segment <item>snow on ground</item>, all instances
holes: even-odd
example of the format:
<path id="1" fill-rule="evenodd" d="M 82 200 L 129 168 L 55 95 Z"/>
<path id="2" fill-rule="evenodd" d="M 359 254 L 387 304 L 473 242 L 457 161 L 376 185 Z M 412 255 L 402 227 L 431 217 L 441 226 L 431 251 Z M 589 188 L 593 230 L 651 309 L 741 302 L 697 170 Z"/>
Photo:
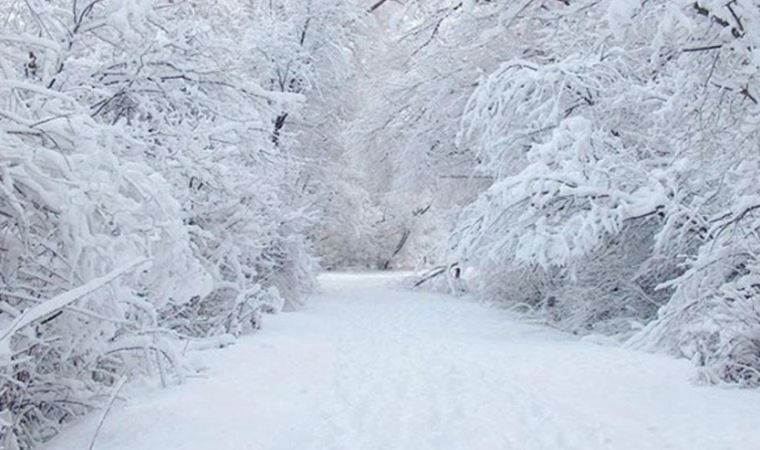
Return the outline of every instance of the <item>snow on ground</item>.
<path id="1" fill-rule="evenodd" d="M 691 385 L 692 367 L 685 361 L 589 343 L 543 328 L 521 323 L 507 313 L 465 300 L 392 288 L 393 275 L 367 274 L 333 274 L 322 277 L 323 294 L 312 299 L 305 310 L 266 318 L 264 330 L 225 349 L 199 353 L 208 369 L 206 378 L 189 380 L 182 385 L 137 396 L 111 410 L 98 438 L 96 450 L 314 449 L 377 450 L 512 449 L 516 450 L 671 449 L 760 449 L 760 392 Z M 79 450 L 87 448 L 98 419 L 97 414 L 69 428 L 46 448 Z"/>

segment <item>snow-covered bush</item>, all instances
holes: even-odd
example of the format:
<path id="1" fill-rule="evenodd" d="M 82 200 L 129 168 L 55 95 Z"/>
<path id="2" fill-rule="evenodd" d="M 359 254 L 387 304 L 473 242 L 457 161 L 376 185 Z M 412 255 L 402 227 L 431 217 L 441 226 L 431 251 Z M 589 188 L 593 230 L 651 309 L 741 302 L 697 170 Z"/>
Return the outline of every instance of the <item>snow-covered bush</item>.
<path id="1" fill-rule="evenodd" d="M 514 304 L 525 304 L 566 329 L 578 332 L 603 331 L 630 337 L 630 345 L 669 349 L 706 367 L 709 379 L 758 384 L 758 298 L 755 286 L 758 236 L 754 215 L 759 191 L 754 180 L 759 172 L 757 152 L 758 108 L 752 85 L 758 73 L 755 30 L 759 14 L 751 2 L 649 2 L 642 4 L 611 0 L 603 2 L 526 2 L 515 16 L 513 7 L 503 7 L 509 20 L 502 32 L 515 37 L 516 46 L 528 35 L 530 43 L 481 80 L 465 108 L 458 146 L 472 148 L 481 164 L 477 172 L 490 174 L 496 181 L 463 213 L 451 241 L 451 260 L 474 268 L 481 278 L 474 283 Z"/>
<path id="2" fill-rule="evenodd" d="M 261 75 L 244 60 L 250 50 L 237 45 L 251 16 L 237 14 L 243 8 L 231 1 L 223 6 L 183 3 L 159 5 L 149 0 L 119 0 L 85 3 L 69 0 L 4 3 L 0 8 L 7 25 L 0 35 L 0 397 L 0 446 L 28 448 L 54 434 L 63 423 L 98 405 L 101 397 L 121 376 L 159 375 L 163 383 L 182 376 L 182 366 L 173 351 L 176 340 L 226 333 L 236 334 L 258 327 L 261 313 L 297 306 L 313 284 L 314 261 L 307 233 L 316 219 L 308 204 L 291 204 L 301 163 L 273 138 L 281 111 L 298 111 L 305 99 L 298 93 L 272 92 L 261 87 Z"/>
<path id="3" fill-rule="evenodd" d="M 693 208 L 696 214 L 688 219 L 699 223 L 702 237 L 699 247 L 685 258 L 686 271 L 679 277 L 666 282 L 675 291 L 669 302 L 660 310 L 658 318 L 650 324 L 630 341 L 630 345 L 652 349 L 664 348 L 687 357 L 702 368 L 700 375 L 703 380 L 713 382 L 721 380 L 751 386 L 760 385 L 760 298 L 758 287 L 760 244 L 757 232 L 760 223 L 754 211 L 760 208 L 760 190 L 755 182 L 760 169 L 760 160 L 749 151 L 740 158 L 712 162 L 717 167 L 724 167 L 713 182 L 714 190 L 697 197 L 700 208 Z M 755 140 L 746 144 L 755 148 L 760 143 Z M 756 123 L 756 116 L 750 122 Z"/>
<path id="4" fill-rule="evenodd" d="M 0 122 L 0 159 L 2 187 L 0 213 L 0 357 L 0 409 L 7 422 L 3 427 L 7 445 L 16 434 L 23 448 L 52 435 L 61 423 L 90 407 L 100 386 L 112 384 L 121 374 L 178 364 L 159 326 L 159 311 L 168 304 L 182 302 L 207 293 L 211 282 L 202 266 L 193 254 L 187 229 L 182 222 L 180 205 L 171 195 L 171 186 L 145 163 L 119 161 L 112 148 L 128 149 L 130 140 L 109 126 L 100 125 L 82 113 L 76 102 L 63 94 L 20 82 L 7 84 L 0 96 L 12 108 L 16 102 L 38 106 L 25 112 L 19 105 L 12 120 Z M 54 299 L 70 294 L 73 298 L 56 306 Z M 83 287 L 93 286 L 92 292 L 81 292 Z"/>

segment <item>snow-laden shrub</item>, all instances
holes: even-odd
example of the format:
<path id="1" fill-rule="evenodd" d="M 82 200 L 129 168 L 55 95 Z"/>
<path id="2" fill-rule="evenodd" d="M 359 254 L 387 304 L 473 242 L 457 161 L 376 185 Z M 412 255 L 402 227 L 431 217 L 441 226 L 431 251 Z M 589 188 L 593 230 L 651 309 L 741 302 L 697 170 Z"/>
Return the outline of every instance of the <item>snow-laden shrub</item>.
<path id="1" fill-rule="evenodd" d="M 506 6 L 504 14 L 511 19 L 503 32 L 533 39 L 520 58 L 507 59 L 498 69 L 481 79 L 464 112 L 458 146 L 471 148 L 481 162 L 478 173 L 489 173 L 496 181 L 463 212 L 451 242 L 450 261 L 473 267 L 479 278 L 473 285 L 512 304 L 521 303 L 564 328 L 578 332 L 602 331 L 630 338 L 629 345 L 671 350 L 705 367 L 706 378 L 757 385 L 758 362 L 757 229 L 755 214 L 758 195 L 758 101 L 752 88 L 760 67 L 755 56 L 757 11 L 751 2 L 703 2 L 684 4 L 662 1 L 635 5 L 613 1 L 525 5 L 518 13 Z"/>
<path id="2" fill-rule="evenodd" d="M 702 379 L 713 382 L 721 380 L 751 386 L 760 385 L 760 265 L 757 260 L 760 254 L 759 220 L 754 211 L 760 209 L 760 192 L 755 179 L 760 170 L 760 158 L 745 155 L 742 161 L 731 161 L 729 169 L 721 174 L 723 185 L 714 191 L 712 198 L 702 197 L 705 206 L 715 201 L 716 212 L 702 219 L 703 244 L 686 258 L 687 271 L 666 284 L 676 290 L 669 303 L 660 310 L 659 317 L 631 340 L 630 345 L 652 349 L 665 348 L 689 358 L 702 369 L 699 375 Z"/>
<path id="3" fill-rule="evenodd" d="M 6 440 L 17 437 L 23 448 L 50 437 L 61 424 L 95 405 L 94 397 L 124 374 L 130 375 L 179 364 L 159 324 L 159 310 L 209 292 L 210 279 L 191 250 L 189 235 L 181 220 L 179 204 L 172 198 L 169 184 L 145 164 L 120 162 L 109 149 L 125 144 L 119 135 L 72 110 L 71 115 L 55 118 L 46 124 L 32 127 L 21 123 L 0 123 L 0 160 L 2 187 L 0 198 L 0 332 L 0 377 L 0 410 L 8 422 L 2 429 Z M 78 294 L 65 304 L 49 306 L 55 298 L 95 285 L 96 289 Z M 43 97 L 18 86 L 12 94 L 32 102 Z M 61 111 L 62 103 L 53 111 L 41 109 L 33 121 Z"/>
<path id="4" fill-rule="evenodd" d="M 276 117 L 285 109 L 296 110 L 304 100 L 299 94 L 266 92 L 241 57 L 247 51 L 234 43 L 244 19 L 224 20 L 237 9 L 216 9 L 214 18 L 200 5 L 185 3 L 162 9 L 145 0 L 89 2 L 54 1 L 3 4 L 0 9 L 8 28 L 0 34 L 0 406 L 0 447 L 27 448 L 51 437 L 65 422 L 100 404 L 103 395 L 121 376 L 157 376 L 165 383 L 183 377 L 182 363 L 173 350 L 178 339 L 241 333 L 259 326 L 261 313 L 297 306 L 312 285 L 315 265 L 305 233 L 314 220 L 306 205 L 291 208 L 299 164 L 273 139 Z"/>

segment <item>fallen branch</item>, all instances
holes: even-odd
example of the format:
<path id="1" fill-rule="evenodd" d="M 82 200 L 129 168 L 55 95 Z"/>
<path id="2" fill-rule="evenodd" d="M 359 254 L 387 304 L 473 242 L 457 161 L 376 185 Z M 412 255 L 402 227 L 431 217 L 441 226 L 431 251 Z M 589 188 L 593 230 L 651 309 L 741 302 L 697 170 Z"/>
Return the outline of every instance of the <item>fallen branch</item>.
<path id="1" fill-rule="evenodd" d="M 443 274 L 447 273 L 448 270 L 454 269 L 459 270 L 458 263 L 454 263 L 448 266 L 438 266 L 432 269 L 413 285 L 415 288 L 420 286 L 425 283 Z M 459 278 L 458 271 L 454 278 Z"/>

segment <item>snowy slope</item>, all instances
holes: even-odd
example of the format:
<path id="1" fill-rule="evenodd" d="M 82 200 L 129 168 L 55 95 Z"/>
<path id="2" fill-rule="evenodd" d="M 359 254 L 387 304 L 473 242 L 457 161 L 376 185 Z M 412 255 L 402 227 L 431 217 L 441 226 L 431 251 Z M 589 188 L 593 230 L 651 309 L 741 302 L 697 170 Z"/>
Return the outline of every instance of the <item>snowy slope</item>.
<path id="1" fill-rule="evenodd" d="M 312 299 L 306 310 L 267 318 L 264 329 L 228 348 L 199 354 L 209 369 L 207 378 L 190 380 L 184 385 L 137 396 L 111 411 L 95 445 L 100 450 L 313 449 L 513 449 L 517 450 L 550 449 L 712 450 L 760 448 L 760 392 L 690 385 L 693 368 L 685 361 L 587 343 L 553 331 L 520 323 L 504 312 L 463 300 L 440 295 L 409 292 L 388 286 L 393 275 L 324 275 L 322 295 Z M 51 449 L 86 449 L 98 419 L 93 416 L 69 428 L 46 448 Z"/>

